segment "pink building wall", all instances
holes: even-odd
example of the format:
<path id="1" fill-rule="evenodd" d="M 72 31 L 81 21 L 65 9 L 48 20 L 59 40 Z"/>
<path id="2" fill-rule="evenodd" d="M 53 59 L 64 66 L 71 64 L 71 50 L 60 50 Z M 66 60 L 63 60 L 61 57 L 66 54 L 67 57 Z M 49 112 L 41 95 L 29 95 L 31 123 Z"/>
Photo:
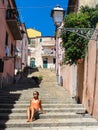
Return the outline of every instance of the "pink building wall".
<path id="1" fill-rule="evenodd" d="M 6 46 L 5 41 L 6 43 L 6 31 L 8 34 L 8 44 L 9 52 L 9 56 L 13 56 L 14 55 L 14 51 L 12 55 L 11 53 L 11 44 L 13 44 L 13 49 L 15 46 L 15 41 L 10 30 L 6 21 L 6 8 L 8 5 L 8 1 L 5 0 L 4 3 L 4 5 L 2 1 L 0 1 L 0 9 L 1 7 L 0 12 L 0 57 L 4 62 L 4 72 L 2 74 L 3 81 L 3 85 L 5 84 L 12 83 L 14 78 L 14 58 L 10 58 L 6 59 L 5 57 L 6 55 L 5 50 Z"/>
<path id="2" fill-rule="evenodd" d="M 96 45 L 96 41 L 93 40 L 89 42 L 87 55 L 85 61 L 85 68 L 84 83 L 83 98 L 83 103 L 88 112 L 92 114 L 94 117 L 98 119 L 98 92 L 97 94 L 98 88 L 98 46 L 97 48 L 98 44 L 97 46 L 98 42 Z"/>
<path id="3" fill-rule="evenodd" d="M 94 116 L 97 120 L 98 118 L 98 40 L 97 43 L 93 40 L 91 40 L 88 45 L 87 55 L 86 55 L 85 59 L 84 66 L 80 66 L 80 64 L 78 67 L 77 76 L 80 76 L 77 79 L 77 85 L 78 89 L 76 90 L 78 94 L 78 95 L 81 99 L 81 101 L 88 112 L 92 114 L 92 116 Z M 72 12 L 76 12 L 78 11 L 76 7 L 80 7 L 82 5 L 88 5 L 90 7 L 94 7 L 98 4 L 98 0 L 93 1 L 91 0 L 69 0 L 69 4 L 68 13 Z M 73 5 L 73 7 L 70 6 Z M 84 77 L 83 74 L 83 72 L 84 73 Z M 84 70 L 84 72 L 83 71 L 81 70 Z M 81 93 L 82 90 L 82 95 Z M 82 82 L 81 80 L 82 78 Z"/>
<path id="4" fill-rule="evenodd" d="M 94 117 L 97 119 L 98 119 L 98 43 L 95 42 L 97 41 L 91 40 L 88 45 L 88 48 L 87 55 L 86 55 L 84 63 L 81 63 L 76 66 L 77 71 L 74 70 L 74 74 L 73 71 L 73 66 L 71 66 L 65 65 L 61 66 L 61 74 L 63 78 L 63 87 L 68 90 L 71 96 L 73 96 L 73 91 L 77 91 L 76 92 L 76 98 L 79 97 L 80 101 L 84 106 L 87 111 Z M 73 78 L 76 77 L 76 89 L 74 90 L 75 84 L 74 86 L 74 82 Z M 76 73 L 76 76 L 75 74 Z"/>
<path id="5" fill-rule="evenodd" d="M 24 32 L 22 35 L 22 40 L 17 40 L 16 45 L 16 47 L 18 51 L 18 56 L 16 58 L 16 63 L 15 67 L 16 69 L 16 73 L 19 71 L 23 71 L 23 70 L 27 65 L 28 67 L 28 45 L 29 41 L 28 40 L 28 36 L 26 30 L 25 24 L 23 22 L 21 25 Z"/>
<path id="6" fill-rule="evenodd" d="M 61 68 L 61 74 L 63 78 L 63 87 L 67 90 L 69 91 L 70 95 L 74 96 L 73 95 L 73 87 L 72 89 L 73 84 L 73 80 L 72 77 L 73 79 L 72 72 L 72 67 L 68 65 L 63 65 Z"/>
<path id="7" fill-rule="evenodd" d="M 6 27 L 5 14 L 4 16 L 5 12 L 5 9 L 0 9 L 0 57 L 3 57 L 5 54 L 5 43 L 6 31 Z M 0 2 L 0 8 L 4 8 L 4 7 L 1 1 Z"/>
<path id="8" fill-rule="evenodd" d="M 95 118 L 98 119 L 98 62 L 97 62 L 97 66 L 96 75 L 96 79 L 95 86 L 96 84 L 95 88 L 94 99 L 93 109 L 93 113 L 92 113 Z M 98 61 L 98 49 L 97 51 L 97 61 Z"/>
<path id="9" fill-rule="evenodd" d="M 72 97 L 74 97 L 76 94 L 76 69 L 77 71 L 76 66 L 63 65 L 62 67 L 61 65 L 61 75 L 63 79 L 63 87 L 69 92 Z"/>
<path id="10" fill-rule="evenodd" d="M 95 42 L 97 41 L 91 40 L 88 45 L 88 48 L 87 55 L 86 55 L 84 63 L 81 63 L 76 66 L 77 71 L 74 70 L 74 74 L 73 71 L 73 66 L 65 65 L 61 66 L 61 74 L 63 78 L 63 86 L 66 90 L 67 89 L 71 96 L 73 96 L 73 91 L 76 91 L 76 98 L 79 97 L 81 103 L 83 104 L 85 108 L 91 115 L 97 119 L 98 119 L 98 43 Z M 74 81 L 73 78 L 76 77 L 76 88 L 77 89 L 73 90 L 75 86 L 74 84 L 73 86 Z M 76 73 L 76 76 L 75 74 Z"/>

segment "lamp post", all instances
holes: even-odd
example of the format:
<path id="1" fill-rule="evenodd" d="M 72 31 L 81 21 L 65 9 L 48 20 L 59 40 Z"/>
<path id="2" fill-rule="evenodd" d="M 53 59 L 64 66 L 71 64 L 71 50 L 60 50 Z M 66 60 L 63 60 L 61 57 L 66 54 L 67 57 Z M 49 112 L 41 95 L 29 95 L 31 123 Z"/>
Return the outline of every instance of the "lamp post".
<path id="1" fill-rule="evenodd" d="M 56 51 L 56 69 L 57 81 L 60 86 L 61 84 L 61 80 L 60 65 L 59 61 L 60 63 L 60 57 L 59 56 L 61 52 L 58 51 L 60 50 L 59 46 L 60 48 L 59 43 L 60 45 L 58 36 L 59 34 L 59 29 L 61 28 L 58 28 L 62 25 L 64 16 L 65 14 L 65 10 L 58 5 L 54 8 L 53 9 L 51 12 L 51 16 L 53 19 L 55 27 L 56 27 L 55 32 L 55 37 Z"/>
<path id="2" fill-rule="evenodd" d="M 56 27 L 56 28 L 60 27 L 63 21 L 64 16 L 65 12 L 65 10 L 58 5 L 54 8 L 53 9 L 51 12 L 51 17 L 53 18 L 54 24 Z"/>

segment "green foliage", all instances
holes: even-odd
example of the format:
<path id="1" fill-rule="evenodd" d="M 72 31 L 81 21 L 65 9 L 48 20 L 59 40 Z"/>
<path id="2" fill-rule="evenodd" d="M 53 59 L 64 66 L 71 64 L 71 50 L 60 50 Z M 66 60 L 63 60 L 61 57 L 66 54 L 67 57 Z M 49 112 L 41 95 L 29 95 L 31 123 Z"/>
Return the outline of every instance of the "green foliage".
<path id="1" fill-rule="evenodd" d="M 40 74 L 38 78 L 40 81 L 43 80 L 43 76 L 41 75 Z"/>
<path id="2" fill-rule="evenodd" d="M 95 8 L 90 8 L 87 6 L 83 7 L 83 5 L 80 10 L 80 12 L 84 13 L 82 14 L 87 14 L 89 17 L 89 19 L 88 19 L 90 23 L 90 27 L 91 27 L 95 28 L 96 26 L 97 21 L 98 23 L 98 12 L 97 7 Z"/>
<path id="3" fill-rule="evenodd" d="M 85 56 L 88 42 L 89 41 L 80 36 L 74 33 L 70 32 L 62 32 L 61 35 L 63 42 L 63 46 L 65 49 L 65 56 L 64 63 L 69 64 L 71 65 L 75 63 L 76 64 L 78 59 L 83 59 Z M 66 16 L 64 20 L 64 28 L 89 28 L 96 27 L 96 23 L 98 22 L 98 11 L 95 10 L 97 9 L 91 8 L 90 8 L 86 6 L 87 7 L 81 7 L 80 12 L 78 14 L 74 13 L 72 13 Z"/>

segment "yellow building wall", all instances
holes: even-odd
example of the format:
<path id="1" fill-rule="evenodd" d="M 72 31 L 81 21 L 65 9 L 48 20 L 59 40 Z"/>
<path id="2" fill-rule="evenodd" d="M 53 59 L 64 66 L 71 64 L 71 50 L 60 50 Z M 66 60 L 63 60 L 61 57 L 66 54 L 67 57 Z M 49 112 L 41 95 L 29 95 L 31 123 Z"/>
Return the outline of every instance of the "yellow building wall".
<path id="1" fill-rule="evenodd" d="M 38 31 L 31 28 L 29 29 L 27 29 L 27 33 L 29 38 L 32 38 L 41 36 L 41 32 Z"/>

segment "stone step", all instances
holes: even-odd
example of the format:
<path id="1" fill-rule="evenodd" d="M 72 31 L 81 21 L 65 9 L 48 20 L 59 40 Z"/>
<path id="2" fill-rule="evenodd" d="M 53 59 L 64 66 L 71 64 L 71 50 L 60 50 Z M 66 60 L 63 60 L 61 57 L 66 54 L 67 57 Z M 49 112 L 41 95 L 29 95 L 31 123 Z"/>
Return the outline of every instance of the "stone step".
<path id="1" fill-rule="evenodd" d="M 55 112 L 70 112 L 83 113 L 85 112 L 85 109 L 83 108 L 44 108 L 44 111 L 47 112 L 52 112 L 50 113 Z M 20 108 L 22 109 L 16 108 L 11 109 L 9 108 L 0 108 L 0 113 L 6 113 L 4 112 L 10 113 L 14 112 L 15 113 L 20 113 L 18 112 L 22 113 L 26 113 L 26 108 Z"/>
<path id="2" fill-rule="evenodd" d="M 62 127 L 64 126 L 58 126 L 56 127 L 24 127 L 20 128 L 22 127 L 16 127 L 18 128 L 14 127 L 14 130 L 98 130 L 98 126 L 74 126 L 76 127 L 70 126 L 71 127 L 67 126 Z M 6 128 L 4 129 L 0 129 L 1 130 L 13 130 L 13 128 Z"/>
<path id="3" fill-rule="evenodd" d="M 43 108 L 63 108 L 61 107 L 66 108 L 70 107 L 75 108 L 80 108 L 84 106 L 81 104 L 42 104 Z M 0 108 L 24 108 L 28 107 L 29 104 L 0 104 Z"/>
<path id="4" fill-rule="evenodd" d="M 48 128 L 51 127 L 60 127 L 64 126 L 62 127 L 67 126 L 67 127 L 74 126 L 97 126 L 98 128 L 98 123 L 95 119 L 87 118 L 80 118 L 82 119 L 78 118 L 74 118 L 76 119 L 39 119 L 32 122 L 26 122 L 26 121 L 25 119 L 19 120 L 11 120 L 5 121 L 7 120 L 1 120 L 0 123 L 0 128 L 7 128 L 22 127 L 41 127 L 39 128 L 44 127 Z"/>
<path id="5" fill-rule="evenodd" d="M 0 100 L 0 105 L 1 103 L 4 104 L 6 103 L 11 104 L 20 104 L 18 103 L 25 104 L 29 104 L 30 103 L 29 99 L 28 101 L 23 100 L 25 101 L 13 100 L 2 100 L 4 99 Z M 56 101 L 52 100 L 54 101 L 49 100 L 51 101 L 48 100 L 46 101 L 42 101 L 42 103 L 47 104 L 54 104 L 54 103 L 58 104 L 62 103 L 65 104 L 63 103 L 67 104 L 65 103 L 69 104 L 67 103 L 71 104 L 74 103 L 72 104 L 76 103 L 73 101 L 67 100 L 69 101 L 65 100 L 67 101 Z"/>
<path id="6" fill-rule="evenodd" d="M 15 101 L 24 102 L 22 101 L 26 102 L 30 102 L 30 98 L 28 99 L 23 98 L 25 99 L 21 98 L 23 99 L 15 99 L 11 98 L 13 99 L 7 99 L 9 98 L 6 99 L 2 98 L 1 100 L 0 98 L 0 102 L 1 104 L 3 99 L 3 102 L 6 102 L 4 103 L 9 102 L 14 102 Z M 46 100 L 41 99 L 43 103 L 44 102 L 54 102 L 55 103 L 60 102 L 58 103 L 62 102 L 60 103 L 65 102 L 74 102 L 74 100 L 68 99 L 64 100 L 56 99 L 44 99 Z"/>
<path id="7" fill-rule="evenodd" d="M 9 98 L 17 98 L 24 97 L 28 99 L 34 96 L 32 95 L 34 94 L 29 93 L 25 94 L 27 93 L 23 94 L 25 93 L 20 93 L 18 94 L 9 94 L 8 96 L 4 95 L 0 95 L 0 100 L 2 98 L 6 98 L 4 99 Z M 56 95 L 52 95 L 48 93 L 47 94 L 45 93 L 46 94 L 41 94 L 40 93 L 39 98 L 47 99 L 45 98 L 51 98 L 55 99 L 58 98 L 59 100 L 59 97 L 55 94 Z M 65 96 L 63 97 L 64 99 L 68 98 L 71 99 L 71 97 L 69 97 L 65 92 Z M 28 95 L 28 96 L 27 97 L 27 95 Z"/>
<path id="8" fill-rule="evenodd" d="M 53 112 L 55 113 L 50 113 L 40 114 L 40 119 L 60 119 L 73 118 L 73 119 L 76 118 L 90 118 L 92 117 L 88 114 L 82 113 L 78 114 L 73 112 L 70 113 L 70 112 L 65 113 L 61 112 L 56 113 L 58 112 Z M 10 113 L 12 114 L 6 113 L 0 113 L 0 118 L 3 120 L 4 119 L 8 120 L 6 119 L 27 119 L 27 117 L 26 113 Z"/>
<path id="9" fill-rule="evenodd" d="M 45 70 L 44 76 L 47 77 L 41 82 L 40 87 L 36 88 L 30 88 L 23 83 L 22 85 L 17 84 L 14 86 L 4 89 L 7 91 L 3 92 L 0 92 L 3 94 L 0 94 L 0 130 L 8 130 L 6 129 L 13 130 L 38 130 L 68 130 L 85 130 L 87 128 L 86 130 L 87 130 L 93 126 L 95 126 L 91 129 L 95 130 L 97 130 L 93 128 L 98 128 L 98 122 L 89 115 L 90 114 L 85 113 L 85 110 L 81 104 L 76 104 L 76 101 L 72 99 L 72 98 L 66 90 L 62 87 L 58 86 L 56 82 L 51 82 L 55 79 L 50 75 L 50 79 Z M 30 97 L 31 99 L 33 95 L 33 91 L 35 91 L 35 90 L 39 91 L 41 100 L 42 100 L 42 104 L 43 108 L 46 113 L 44 114 L 40 114 L 40 119 L 36 120 L 33 122 L 27 122 L 27 117 L 26 113 L 27 107 L 28 106 L 30 102 Z M 7 92 L 8 90 L 8 93 L 4 93 Z"/>
<path id="10" fill-rule="evenodd" d="M 51 91 L 55 93 L 52 94 L 58 93 L 57 89 L 56 91 L 53 91 L 54 90 L 57 88 L 58 90 L 64 94 L 68 95 L 68 91 L 67 91 L 63 88 L 57 86 L 52 87 L 48 86 L 50 87 L 41 86 L 43 87 L 35 88 L 31 88 L 31 90 L 28 86 L 28 90 L 24 88 L 25 89 L 20 90 L 22 89 L 18 90 L 19 89 L 14 90 L 10 90 L 5 92 L 1 92 L 1 95 L 0 96 L 7 96 L 18 95 L 16 94 L 20 95 L 18 94 L 24 94 L 22 95 L 26 94 L 26 92 L 31 95 L 33 95 L 34 90 L 35 91 L 38 91 L 42 97 L 43 94 L 48 95 L 50 95 L 50 93 Z M 53 86 L 53 84 L 51 85 Z M 23 86 L 22 85 L 22 87 L 23 87 Z M 5 91 L 5 90 L 4 89 L 4 91 Z M 51 96 L 52 96 L 53 95 L 51 95 Z"/>

